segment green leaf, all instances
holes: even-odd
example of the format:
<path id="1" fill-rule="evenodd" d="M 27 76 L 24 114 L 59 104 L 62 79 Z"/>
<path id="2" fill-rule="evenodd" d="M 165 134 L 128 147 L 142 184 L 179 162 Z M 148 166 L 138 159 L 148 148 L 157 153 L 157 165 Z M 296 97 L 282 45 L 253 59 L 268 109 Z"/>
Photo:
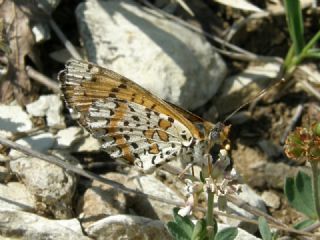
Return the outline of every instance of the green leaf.
<path id="1" fill-rule="evenodd" d="M 320 50 L 318 49 L 310 49 L 310 50 L 306 52 L 305 57 L 308 58 L 318 58 L 319 60 L 320 56 Z"/>
<path id="2" fill-rule="evenodd" d="M 191 240 L 191 238 L 176 222 L 172 222 L 172 221 L 167 223 L 167 226 L 170 233 L 174 238 L 174 239 L 179 240 Z"/>
<path id="3" fill-rule="evenodd" d="M 306 45 L 303 50 L 304 53 L 310 51 L 313 47 L 314 49 L 315 44 L 319 41 L 320 37 L 320 31 L 318 31 L 309 41 Z"/>
<path id="4" fill-rule="evenodd" d="M 194 227 L 194 225 L 188 216 L 183 217 L 178 214 L 179 208 L 175 208 L 174 207 L 173 212 L 174 219 L 177 225 L 191 238 Z"/>
<path id="5" fill-rule="evenodd" d="M 319 122 L 315 124 L 313 129 L 313 133 L 317 136 L 320 136 L 320 122 Z"/>
<path id="6" fill-rule="evenodd" d="M 269 227 L 267 222 L 265 218 L 263 217 L 259 217 L 258 221 L 259 223 L 258 228 L 259 226 L 259 230 L 263 240 L 272 240 L 272 234 Z"/>
<path id="7" fill-rule="evenodd" d="M 230 228 L 226 228 L 218 232 L 215 238 L 215 240 L 231 240 L 235 239 L 238 233 L 238 229 L 233 227 L 228 227 Z"/>
<path id="8" fill-rule="evenodd" d="M 194 240 L 202 240 L 206 239 L 206 233 L 207 235 L 206 226 L 206 221 L 203 219 L 199 219 L 201 220 L 198 220 L 196 225 L 195 225 L 193 233 L 191 239 Z"/>
<path id="9" fill-rule="evenodd" d="M 210 239 L 215 239 L 216 234 L 218 230 L 218 226 L 217 222 L 215 218 L 211 219 L 213 220 L 213 229 L 212 233 L 213 237 Z"/>
<path id="10" fill-rule="evenodd" d="M 307 219 L 303 220 L 295 224 L 294 223 L 294 228 L 297 229 L 302 229 L 307 227 L 311 225 L 316 222 L 316 220 L 310 219 Z"/>
<path id="11" fill-rule="evenodd" d="M 302 51 L 305 45 L 304 40 L 304 29 L 303 24 L 302 13 L 299 0 L 285 0 L 284 3 L 285 8 L 286 12 L 288 26 L 291 39 L 293 43 L 293 46 L 295 50 L 295 56 L 299 55 Z"/>
<path id="12" fill-rule="evenodd" d="M 200 181 L 203 183 L 205 183 L 205 179 L 203 175 L 203 173 L 204 172 L 200 171 Z"/>
<path id="13" fill-rule="evenodd" d="M 307 174 L 300 171 L 299 171 L 295 179 L 291 178 L 286 178 L 284 191 L 287 198 L 290 204 L 297 210 L 303 213 L 307 216 L 314 219 L 317 217 L 316 215 L 312 192 L 311 178 Z"/>

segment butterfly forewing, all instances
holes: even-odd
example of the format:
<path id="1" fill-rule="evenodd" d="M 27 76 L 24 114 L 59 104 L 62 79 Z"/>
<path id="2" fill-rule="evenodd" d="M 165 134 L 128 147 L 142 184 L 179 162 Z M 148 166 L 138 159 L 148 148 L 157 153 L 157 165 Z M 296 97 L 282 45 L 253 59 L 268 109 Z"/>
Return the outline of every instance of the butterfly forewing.
<path id="1" fill-rule="evenodd" d="M 59 74 L 59 79 L 62 84 L 62 90 L 68 106 L 80 115 L 79 122 L 85 127 L 97 138 L 101 141 L 102 149 L 109 153 L 113 158 L 125 160 L 127 162 L 134 163 L 146 172 L 152 171 L 153 169 L 166 163 L 174 159 L 182 153 L 187 151 L 189 147 L 195 139 L 201 139 L 203 134 L 199 130 L 183 113 L 141 87 L 133 82 L 111 71 L 90 63 L 83 62 L 75 60 L 71 60 L 66 65 L 66 69 Z"/>

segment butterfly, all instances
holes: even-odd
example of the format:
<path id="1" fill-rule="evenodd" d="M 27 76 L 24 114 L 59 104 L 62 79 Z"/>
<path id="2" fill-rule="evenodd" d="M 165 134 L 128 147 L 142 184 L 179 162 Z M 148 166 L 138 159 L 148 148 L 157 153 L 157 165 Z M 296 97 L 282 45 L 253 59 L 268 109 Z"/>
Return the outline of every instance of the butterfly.
<path id="1" fill-rule="evenodd" d="M 62 92 L 67 106 L 79 116 L 78 122 L 100 141 L 102 150 L 106 151 L 112 158 L 136 165 L 142 172 L 149 173 L 173 160 L 181 160 L 185 163 L 197 164 L 199 165 L 206 164 L 209 153 L 214 144 L 218 142 L 222 134 L 223 124 L 214 124 L 199 117 L 177 106 L 167 102 L 159 98 L 132 81 L 112 71 L 94 64 L 77 60 L 71 60 L 66 63 L 65 69 L 59 73 L 58 78 L 61 83 Z"/>

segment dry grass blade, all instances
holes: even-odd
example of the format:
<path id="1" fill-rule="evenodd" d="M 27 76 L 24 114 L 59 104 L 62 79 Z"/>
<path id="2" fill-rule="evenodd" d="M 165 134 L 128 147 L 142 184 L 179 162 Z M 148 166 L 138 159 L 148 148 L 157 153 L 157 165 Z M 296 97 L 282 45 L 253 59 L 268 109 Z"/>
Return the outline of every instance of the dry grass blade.
<path id="1" fill-rule="evenodd" d="M 214 0 L 214 1 L 224 5 L 239 9 L 246 11 L 262 12 L 264 11 L 253 4 L 245 0 Z"/>
<path id="2" fill-rule="evenodd" d="M 181 7 L 192 16 L 194 16 L 194 13 L 193 12 L 185 2 L 184 0 L 176 0 Z"/>
<path id="3" fill-rule="evenodd" d="M 31 66 L 27 66 L 26 69 L 28 76 L 33 79 L 42 84 L 50 89 L 54 92 L 56 93 L 60 93 L 60 89 L 58 84 L 59 83 L 55 82 L 46 76 L 32 68 Z"/>

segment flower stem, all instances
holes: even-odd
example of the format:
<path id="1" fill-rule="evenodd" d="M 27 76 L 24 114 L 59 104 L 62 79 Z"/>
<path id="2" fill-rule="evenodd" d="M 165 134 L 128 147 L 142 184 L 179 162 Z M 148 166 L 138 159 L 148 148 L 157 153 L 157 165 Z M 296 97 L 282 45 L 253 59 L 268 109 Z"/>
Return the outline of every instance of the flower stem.
<path id="1" fill-rule="evenodd" d="M 208 196 L 207 213 L 206 219 L 207 219 L 208 232 L 209 240 L 213 240 L 215 237 L 215 230 L 216 230 L 214 225 L 213 218 L 213 211 L 214 195 L 211 189 L 209 187 L 207 192 Z"/>
<path id="2" fill-rule="evenodd" d="M 312 182 L 314 197 L 315 206 L 317 214 L 318 220 L 320 220 L 320 205 L 319 188 L 319 175 L 318 162 L 314 161 L 310 161 L 312 170 Z"/>

